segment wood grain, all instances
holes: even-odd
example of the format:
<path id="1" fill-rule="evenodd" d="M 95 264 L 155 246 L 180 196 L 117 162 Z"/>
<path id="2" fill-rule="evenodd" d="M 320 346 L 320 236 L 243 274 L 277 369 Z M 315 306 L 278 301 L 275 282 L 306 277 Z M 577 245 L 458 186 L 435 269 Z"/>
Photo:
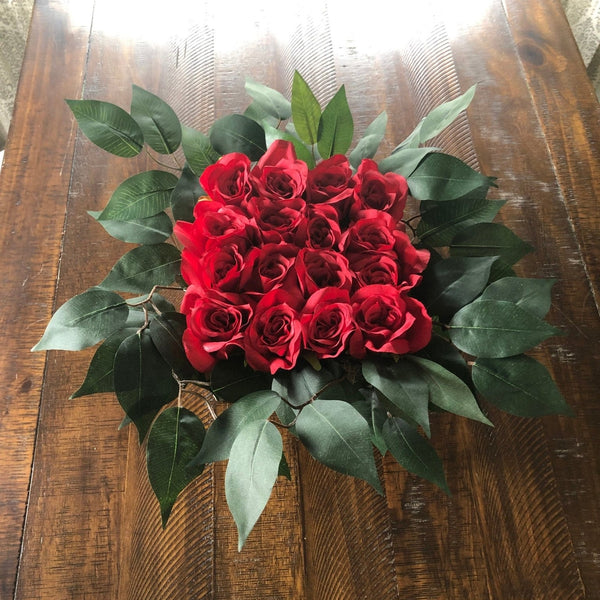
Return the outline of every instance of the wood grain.
<path id="1" fill-rule="evenodd" d="M 0 429 L 2 476 L 0 598 L 168 599 L 173 598 L 311 600 L 485 598 L 496 600 L 600 598 L 600 468 L 600 415 L 595 382 L 599 353 L 597 206 L 599 174 L 600 111 L 557 0 L 487 0 L 447 4 L 441 0 L 412 4 L 399 17 L 382 19 L 380 6 L 349 19 L 335 2 L 278 7 L 241 6 L 232 20 L 230 7 L 201 2 L 190 12 L 175 0 L 167 13 L 150 3 L 142 13 L 120 12 L 124 26 L 115 23 L 115 0 L 81 1 L 75 12 L 66 0 L 37 3 L 0 186 L 5 351 L 0 359 L 2 390 Z M 54 307 L 99 281 L 127 246 L 111 241 L 85 211 L 102 208 L 118 182 L 152 164 L 146 157 L 129 161 L 106 155 L 78 134 L 63 97 L 106 99 L 127 108 L 133 82 L 167 99 L 185 124 L 206 131 L 215 117 L 242 109 L 250 102 L 243 89 L 246 75 L 289 94 L 293 70 L 299 69 L 323 105 L 344 82 L 358 136 L 381 110 L 389 112 L 388 135 L 381 152 L 389 152 L 431 108 L 479 83 L 470 111 L 433 142 L 500 181 L 494 197 L 508 201 L 499 218 L 537 248 L 517 266 L 523 276 L 557 278 L 549 320 L 566 333 L 545 343 L 534 355 L 549 368 L 577 416 L 531 420 L 512 417 L 485 405 L 495 428 L 442 414 L 432 415 L 433 443 L 444 460 L 451 497 L 406 472 L 388 455 L 377 463 L 386 495 L 381 498 L 364 483 L 337 474 L 316 463 L 292 436 L 285 436 L 285 450 L 292 473 L 291 481 L 281 479 L 241 554 L 237 552 L 237 531 L 224 499 L 224 462 L 211 467 L 181 495 L 165 532 L 145 473 L 144 452 L 132 431 L 116 431 L 122 414 L 114 398 L 104 395 L 66 401 L 83 378 L 91 352 L 30 354 Z M 183 402 L 211 422 L 202 402 L 190 397 Z"/>

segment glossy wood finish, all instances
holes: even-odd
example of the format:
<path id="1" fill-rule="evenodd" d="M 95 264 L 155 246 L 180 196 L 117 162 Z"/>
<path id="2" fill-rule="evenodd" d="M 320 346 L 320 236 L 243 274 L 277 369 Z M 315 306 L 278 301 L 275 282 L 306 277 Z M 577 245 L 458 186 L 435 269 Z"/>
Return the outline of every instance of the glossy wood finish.
<path id="1" fill-rule="evenodd" d="M 37 2 L 0 183 L 3 351 L 0 360 L 0 598 L 27 600 L 60 598 L 166 600 L 171 598 L 335 600 L 442 599 L 600 599 L 600 409 L 595 382 L 600 358 L 599 273 L 600 110 L 557 0 L 492 0 L 410 3 L 397 16 L 375 3 L 359 17 L 342 3 L 305 3 L 293 8 L 242 7 L 231 20 L 231 6 L 173 2 L 166 8 L 104 0 L 47 0 Z M 390 113 L 386 151 L 406 135 L 428 110 L 478 82 L 479 88 L 469 113 L 438 139 L 439 145 L 500 180 L 496 197 L 508 200 L 500 218 L 538 250 L 519 264 L 521 275 L 557 277 L 550 318 L 566 335 L 548 340 L 536 354 L 551 370 L 577 416 L 530 420 L 507 416 L 486 405 L 495 429 L 443 414 L 432 419 L 433 440 L 443 458 L 452 494 L 449 498 L 386 458 L 378 463 L 386 494 L 381 498 L 364 484 L 324 469 L 290 440 L 286 441 L 293 480 L 280 482 L 242 554 L 237 552 L 235 527 L 224 500 L 224 465 L 209 470 L 183 493 L 165 532 L 144 472 L 143 455 L 132 432 L 117 429 L 121 409 L 109 395 L 67 400 L 83 378 L 91 352 L 30 354 L 53 310 L 71 296 L 97 283 L 125 247 L 111 242 L 85 212 L 102 208 L 115 186 L 137 168 L 150 168 L 150 162 L 117 159 L 93 147 L 78 131 L 62 98 L 104 98 L 127 108 L 133 82 L 165 97 L 185 123 L 205 130 L 216 116 L 245 107 L 243 83 L 247 75 L 287 92 L 296 67 L 324 101 L 344 82 L 359 133 L 384 108 Z M 191 397 L 187 406 L 201 409 Z"/>

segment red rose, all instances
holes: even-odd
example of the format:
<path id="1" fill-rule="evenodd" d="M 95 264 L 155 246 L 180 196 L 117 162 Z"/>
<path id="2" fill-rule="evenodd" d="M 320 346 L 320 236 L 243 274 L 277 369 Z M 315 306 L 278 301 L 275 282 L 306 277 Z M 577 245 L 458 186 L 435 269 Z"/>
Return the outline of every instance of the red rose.
<path id="1" fill-rule="evenodd" d="M 344 349 L 348 338 L 355 328 L 351 305 L 349 303 L 349 295 L 347 291 L 334 288 L 325 288 L 317 291 L 309 298 L 302 312 L 301 319 L 304 343 L 307 349 L 314 351 L 319 359 L 333 358 L 339 355 Z"/>
<path id="2" fill-rule="evenodd" d="M 308 171 L 307 165 L 296 157 L 295 151 L 292 143 L 284 140 L 275 140 L 251 172 L 252 178 L 257 195 L 275 199 L 289 199 L 301 197 L 305 190 Z"/>
<path id="3" fill-rule="evenodd" d="M 353 224 L 349 228 L 344 234 L 341 239 L 340 246 L 346 256 L 351 257 L 356 254 L 361 255 L 374 252 L 393 255 L 393 249 L 396 242 L 394 234 L 395 228 L 395 224 L 392 217 L 387 213 L 381 211 L 371 210 L 366 210 L 359 213 L 359 219 Z"/>
<path id="4" fill-rule="evenodd" d="M 239 153 L 231 153 L 223 156 L 214 164 L 206 167 L 200 178 L 200 184 L 212 199 L 223 203 L 243 207 L 252 192 L 252 186 L 250 182 L 250 160 L 246 155 Z"/>
<path id="5" fill-rule="evenodd" d="M 339 224 L 337 211 L 332 207 L 328 205 L 309 205 L 307 208 L 307 216 L 299 228 L 296 243 L 301 246 L 305 246 L 315 249 L 332 249 L 337 247 L 341 237 L 341 232 Z"/>
<path id="6" fill-rule="evenodd" d="M 341 217 L 346 215 L 348 207 L 348 202 L 352 195 L 352 172 L 347 158 L 342 155 L 336 155 L 321 162 L 313 169 L 308 174 L 307 194 L 308 202 L 312 204 L 327 204 L 335 207 Z"/>
<path id="7" fill-rule="evenodd" d="M 273 289 L 282 287 L 290 291 L 297 288 L 297 279 L 294 268 L 295 260 L 299 249 L 294 245 L 282 243 L 283 244 L 267 244 L 260 248 L 253 248 L 248 255 L 241 281 L 241 288 L 248 294 L 258 293 L 263 294 Z"/>
<path id="8" fill-rule="evenodd" d="M 282 199 L 278 200 L 262 197 L 256 197 L 251 200 L 248 208 L 250 213 L 254 218 L 261 237 L 265 243 L 278 243 L 282 241 L 291 242 L 296 238 L 296 233 L 305 220 L 304 213 L 306 204 L 302 198 Z"/>
<path id="9" fill-rule="evenodd" d="M 296 261 L 296 270 L 300 287 L 304 296 L 309 296 L 319 289 L 327 287 L 333 287 L 350 290 L 353 283 L 353 274 L 349 266 L 348 260 L 338 252 L 326 250 L 313 250 L 305 247 L 298 254 Z"/>
<path id="10" fill-rule="evenodd" d="M 350 263 L 351 269 L 356 272 L 357 281 L 360 286 L 379 284 L 386 285 L 398 286 L 399 282 L 399 269 L 398 262 L 390 256 L 375 253 L 355 254 L 355 259 Z"/>
<path id="11" fill-rule="evenodd" d="M 255 370 L 273 373 L 280 369 L 292 369 L 295 365 L 301 349 L 301 340 L 302 328 L 299 319 L 298 309 L 301 303 L 298 298 L 281 289 L 276 289 L 265 294 L 255 307 L 254 316 L 246 334 L 244 346 L 248 365 Z"/>
<path id="12" fill-rule="evenodd" d="M 249 304 L 240 296 L 236 294 L 228 294 L 210 290 L 204 290 L 192 285 L 187 289 L 182 303 L 181 310 L 186 316 L 187 326 L 183 335 L 183 343 L 186 354 L 191 364 L 199 371 L 203 373 L 210 372 L 218 360 L 226 360 L 233 349 L 243 347 L 244 332 L 252 315 L 252 310 Z"/>
<path id="13" fill-rule="evenodd" d="M 396 230 L 394 234 L 396 241 L 394 247 L 394 251 L 397 257 L 397 261 L 399 265 L 399 279 L 398 284 L 404 289 L 409 289 L 415 286 L 421 281 L 422 277 L 421 273 L 426 269 L 430 256 L 429 250 L 415 248 L 407 235 L 403 232 Z"/>
<path id="14" fill-rule="evenodd" d="M 370 285 L 359 289 L 351 298 L 353 313 L 357 328 L 350 340 L 349 353 L 358 360 L 365 357 L 367 351 L 401 354 L 418 351 L 427 345 L 431 337 L 432 321 L 425 308 L 420 302 L 392 286 L 386 285 Z"/>
<path id="15" fill-rule="evenodd" d="M 408 193 L 408 185 L 406 180 L 403 176 L 391 172 L 384 174 L 380 173 L 376 162 L 370 159 L 363 159 L 353 179 L 355 204 L 353 206 L 353 212 L 366 209 L 373 209 L 387 212 L 391 214 L 396 223 L 402 218 Z"/>
<path id="16" fill-rule="evenodd" d="M 250 244 L 247 238 L 231 237 L 224 244 L 217 240 L 207 246 L 206 251 L 199 255 L 188 250 L 182 251 L 182 260 L 181 273 L 188 284 L 197 284 L 206 289 L 217 289 L 227 292 L 240 292 L 240 280 L 245 264 L 246 256 L 250 248 Z"/>

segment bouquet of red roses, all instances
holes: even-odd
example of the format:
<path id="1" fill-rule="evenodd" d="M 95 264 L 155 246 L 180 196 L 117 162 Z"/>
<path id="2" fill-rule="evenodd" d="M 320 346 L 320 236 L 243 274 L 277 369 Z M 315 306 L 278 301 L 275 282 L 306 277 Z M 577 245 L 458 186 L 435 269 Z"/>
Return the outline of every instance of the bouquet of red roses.
<path id="1" fill-rule="evenodd" d="M 101 283 L 71 299 L 56 311 L 36 349 L 80 350 L 99 343 L 83 385 L 72 397 L 113 391 L 146 447 L 148 472 L 165 524 L 178 495 L 211 462 L 229 459 L 225 481 L 227 501 L 238 527 L 240 549 L 268 500 L 278 475 L 291 476 L 283 453 L 282 430 L 296 436 L 314 458 L 333 469 L 363 479 L 381 493 L 373 451 L 388 452 L 405 468 L 448 490 L 440 460 L 430 443 L 430 409 L 447 411 L 491 425 L 479 405 L 478 396 L 520 417 L 570 412 L 545 367 L 524 353 L 557 332 L 544 319 L 549 309 L 552 280 L 517 278 L 511 266 L 532 248 L 503 225 L 492 222 L 503 203 L 486 198 L 494 179 L 476 172 L 458 158 L 423 145 L 450 124 L 469 105 L 475 88 L 432 111 L 388 157 L 373 161 L 386 130 L 386 113 L 377 116 L 347 158 L 355 130 L 343 85 L 323 110 L 303 78 L 295 73 L 291 101 L 269 87 L 248 80 L 246 88 L 253 101 L 245 112 L 217 119 L 207 135 L 180 124 L 173 110 L 158 97 L 134 85 L 130 114 L 113 104 L 92 100 L 67 101 L 85 135 L 103 149 L 123 157 L 135 156 L 146 146 L 158 154 L 174 156 L 174 168 L 148 171 L 130 177 L 117 188 L 103 211 L 91 214 L 113 237 L 137 245 L 118 261 Z M 184 391 L 201 390 L 212 417 L 208 427 L 184 405 Z M 160 293 L 165 288 L 182 293 L 179 311 Z M 213 407 L 216 399 L 228 403 L 218 417 Z M 180 168 L 176 155 L 182 152 L 186 163 Z M 406 216 L 408 198 L 413 214 Z"/>

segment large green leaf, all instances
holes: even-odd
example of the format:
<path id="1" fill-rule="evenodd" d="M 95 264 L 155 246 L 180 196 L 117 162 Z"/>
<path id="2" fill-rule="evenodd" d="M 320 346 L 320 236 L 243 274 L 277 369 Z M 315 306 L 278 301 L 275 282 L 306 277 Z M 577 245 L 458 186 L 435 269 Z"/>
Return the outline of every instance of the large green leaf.
<path id="1" fill-rule="evenodd" d="M 165 241 L 172 233 L 173 229 L 171 220 L 165 212 L 161 212 L 154 216 L 141 219 L 136 219 L 129 221 L 99 220 L 100 225 L 113 237 L 120 240 L 128 243 L 145 244 L 156 244 Z M 88 211 L 88 214 L 97 220 L 101 212 L 99 211 Z"/>
<path id="2" fill-rule="evenodd" d="M 427 383 L 416 366 L 407 360 L 400 360 L 396 362 L 385 362 L 381 360 L 375 361 L 364 361 L 362 367 L 363 375 L 368 382 L 377 389 L 399 409 L 402 415 L 422 426 L 428 437 L 430 436 L 429 409 L 429 389 Z"/>
<path id="3" fill-rule="evenodd" d="M 478 300 L 466 306 L 454 315 L 449 328 L 450 337 L 455 346 L 466 353 L 479 357 L 492 358 L 501 358 L 520 354 L 532 348 L 547 338 L 560 333 L 559 331 L 535 315 L 511 302 L 495 300 Z"/>
<path id="4" fill-rule="evenodd" d="M 424 158 L 434 152 L 438 152 L 440 148 L 432 147 L 425 147 L 421 148 L 404 148 L 394 153 L 380 161 L 378 166 L 381 173 L 386 173 L 392 171 L 401 175 L 407 178 L 412 174 Z"/>
<path id="5" fill-rule="evenodd" d="M 294 125 L 299 137 L 305 142 L 310 145 L 315 145 L 318 141 L 319 124 L 321 115 L 320 106 L 309 86 L 299 73 L 296 71 L 293 78 L 291 106 Z"/>
<path id="6" fill-rule="evenodd" d="M 388 118 L 387 113 L 383 110 L 367 128 L 363 136 L 359 141 L 349 156 L 349 162 L 354 169 L 357 169 L 360 163 L 364 159 L 369 159 L 374 157 L 384 137 L 387 125 Z"/>
<path id="7" fill-rule="evenodd" d="M 267 503 L 277 477 L 283 453 L 283 445 L 281 436 L 274 424 L 264 420 L 247 423 L 238 434 L 232 446 L 225 477 L 225 490 L 227 502 L 238 528 L 238 550 L 241 550 L 247 538 Z"/>
<path id="8" fill-rule="evenodd" d="M 497 256 L 505 263 L 511 265 L 533 250 L 532 246 L 522 240 L 507 227 L 498 223 L 478 223 L 458 233 L 453 239 L 450 245 L 450 253 L 454 256 Z"/>
<path id="9" fill-rule="evenodd" d="M 138 429 L 140 444 L 145 436 L 153 420 L 163 406 L 178 397 L 179 387 L 172 376 L 170 367 L 164 360 L 154 345 L 147 330 L 142 330 L 128 337 L 122 342 L 115 356 L 114 369 L 114 384 L 117 398 L 126 414 Z"/>
<path id="10" fill-rule="evenodd" d="M 167 312 L 154 316 L 150 322 L 149 332 L 153 342 L 159 352 L 163 358 L 169 365 L 175 374 L 181 379 L 192 379 L 196 376 L 196 372 L 189 362 L 186 355 L 182 341 L 182 337 L 186 327 L 186 319 L 185 315 L 175 312 Z"/>
<path id="11" fill-rule="evenodd" d="M 234 355 L 227 360 L 222 360 L 217 362 L 210 375 L 211 388 L 214 394 L 221 400 L 228 402 L 235 402 L 244 396 L 252 392 L 257 392 L 271 388 L 272 377 L 266 373 L 254 370 L 247 366 L 242 356 L 238 355 Z"/>
<path id="12" fill-rule="evenodd" d="M 256 82 L 247 77 L 245 85 L 246 91 L 253 99 L 266 113 L 280 121 L 286 120 L 290 118 L 292 113 L 291 104 L 280 92 L 260 83 Z"/>
<path id="13" fill-rule="evenodd" d="M 507 277 L 498 280 L 489 285 L 484 291 L 480 298 L 482 300 L 502 300 L 512 302 L 518 306 L 542 319 L 547 315 L 551 305 L 551 288 L 557 280 L 551 279 L 536 279 L 513 277 Z"/>
<path id="14" fill-rule="evenodd" d="M 94 100 L 66 100 L 82 131 L 92 142 L 104 150 L 121 157 L 134 157 L 141 151 L 144 141 L 143 134 L 138 124 L 125 110 L 111 103 Z"/>
<path id="15" fill-rule="evenodd" d="M 412 473 L 433 483 L 449 494 L 449 492 L 441 460 L 434 449 L 418 432 L 415 428 L 400 418 L 389 418 L 383 425 L 382 434 L 389 451 L 399 464 Z"/>
<path id="16" fill-rule="evenodd" d="M 175 175 L 164 171 L 152 170 L 132 176 L 121 183 L 112 195 L 106 207 L 97 218 L 101 220 L 110 220 L 127 221 L 149 217 L 159 214 L 169 206 L 171 194 L 178 181 Z"/>
<path id="17" fill-rule="evenodd" d="M 487 285 L 492 265 L 496 259 L 492 257 L 449 257 L 433 264 L 426 271 L 422 283 L 418 289 L 418 297 L 426 306 L 430 314 L 438 315 L 442 320 L 450 319 L 458 310 L 470 302 L 480 294 Z"/>
<path id="18" fill-rule="evenodd" d="M 173 109 L 159 97 L 133 84 L 132 95 L 131 114 L 142 130 L 145 142 L 155 151 L 162 154 L 170 154 L 176 151 L 181 143 L 182 132 L 180 123 Z"/>
<path id="19" fill-rule="evenodd" d="M 317 400 L 304 407 L 297 418 L 296 433 L 311 455 L 325 465 L 336 471 L 363 479 L 373 486 L 380 494 L 382 491 L 374 460 L 369 425 L 356 409 L 346 402 L 338 400 Z"/>
<path id="20" fill-rule="evenodd" d="M 537 417 L 545 415 L 556 414 L 572 415 L 573 413 L 555 384 L 545 366 L 529 356 L 522 355 L 512 357 L 491 359 L 487 358 L 478 358 L 472 369 L 474 383 L 479 391 L 486 399 L 499 408 L 514 415 L 529 417 Z"/>
<path id="21" fill-rule="evenodd" d="M 492 221 L 505 202 L 488 200 L 483 198 L 461 198 L 457 200 L 444 202 L 424 212 L 421 204 L 422 217 L 417 229 L 417 234 L 423 244 L 433 247 L 440 247 L 449 245 L 457 233 L 474 224 Z"/>
<path id="22" fill-rule="evenodd" d="M 435 108 L 424 118 L 420 122 L 415 129 L 402 143 L 398 145 L 395 151 L 405 148 L 414 148 L 434 137 L 440 133 L 454 121 L 462 111 L 466 109 L 472 100 L 477 86 L 473 85 L 462 95 L 450 101 L 444 103 Z"/>
<path id="23" fill-rule="evenodd" d="M 207 431 L 206 437 L 201 450 L 194 460 L 193 464 L 215 462 L 229 458 L 231 448 L 240 431 L 250 422 L 268 419 L 273 413 L 281 402 L 280 396 L 274 392 L 269 390 L 262 391 L 250 393 L 231 405 L 215 420 Z"/>
<path id="24" fill-rule="evenodd" d="M 448 201 L 457 199 L 480 187 L 491 184 L 493 180 L 474 170 L 458 158 L 444 153 L 436 152 L 426 156 L 408 178 L 408 183 L 411 194 L 418 200 Z"/>
<path id="25" fill-rule="evenodd" d="M 363 398 L 352 402 L 351 404 L 361 415 L 367 422 L 369 426 L 371 437 L 371 441 L 377 448 L 383 456 L 386 454 L 387 446 L 382 436 L 382 428 L 384 423 L 387 418 L 387 412 L 381 402 L 377 392 L 374 388 L 363 389 Z"/>
<path id="26" fill-rule="evenodd" d="M 96 288 L 92 288 L 70 299 L 58 309 L 52 317 L 41 339 L 32 349 L 33 351 L 54 349 L 59 350 L 70 350 L 77 351 L 94 345 L 107 337 L 125 324 L 128 316 L 129 310 L 124 299 L 116 293 Z"/>
<path id="27" fill-rule="evenodd" d="M 256 161 L 265 153 L 266 149 L 265 132 L 261 125 L 252 119 L 240 114 L 232 114 L 221 118 L 214 122 L 211 128 L 209 135 L 210 142 L 213 148 L 221 155 L 237 152 L 242 153 L 249 157 L 251 161 Z"/>
<path id="28" fill-rule="evenodd" d="M 78 390 L 70 396 L 71 399 L 98 393 L 114 392 L 114 382 L 113 378 L 114 360 L 117 351 L 123 340 L 136 332 L 139 327 L 126 327 L 116 331 L 107 338 L 97 349 L 91 361 L 84 381 Z"/>
<path id="29" fill-rule="evenodd" d="M 162 244 L 140 246 L 131 250 L 119 259 L 107 276 L 100 284 L 101 288 L 126 292 L 139 293 L 150 292 L 155 285 L 169 285 L 175 280 L 180 271 L 181 253 L 174 245 Z"/>
<path id="30" fill-rule="evenodd" d="M 219 154 L 213 147 L 208 137 L 202 133 L 190 127 L 182 126 L 182 145 L 185 157 L 190 168 L 197 176 L 201 175 L 205 168 L 214 163 L 218 160 Z"/>
<path id="31" fill-rule="evenodd" d="M 429 398 L 432 404 L 449 412 L 490 425 L 493 425 L 481 411 L 474 396 L 468 386 L 458 377 L 437 363 L 417 356 L 410 356 L 409 359 L 417 365 L 429 388 Z"/>
<path id="32" fill-rule="evenodd" d="M 354 129 L 353 120 L 348 104 L 345 91 L 343 84 L 338 91 L 324 109 L 319 122 L 318 138 L 318 149 L 320 154 L 323 159 L 327 159 L 336 154 L 345 154 L 349 148 L 352 141 Z"/>
<path id="33" fill-rule="evenodd" d="M 441 337 L 434 335 L 429 343 L 425 348 L 418 352 L 418 356 L 437 363 L 460 378 L 464 382 L 474 391 L 471 375 L 471 371 L 462 355 L 455 346 Z"/>
<path id="34" fill-rule="evenodd" d="M 190 482 L 202 473 L 204 465 L 199 465 L 191 469 L 187 468 L 190 461 L 198 452 L 203 442 L 205 431 L 202 422 L 194 413 L 183 407 L 175 406 L 161 412 L 152 425 L 148 438 L 146 453 L 146 458 L 149 481 L 160 505 L 163 527 L 165 526 L 177 497 Z"/>

